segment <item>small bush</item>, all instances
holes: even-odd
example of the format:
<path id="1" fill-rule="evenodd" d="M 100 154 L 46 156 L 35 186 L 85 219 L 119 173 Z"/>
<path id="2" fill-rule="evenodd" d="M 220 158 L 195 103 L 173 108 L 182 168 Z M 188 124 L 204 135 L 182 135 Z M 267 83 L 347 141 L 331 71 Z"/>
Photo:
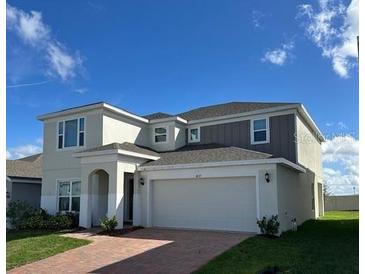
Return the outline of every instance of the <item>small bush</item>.
<path id="1" fill-rule="evenodd" d="M 12 227 L 16 229 L 21 229 L 21 228 L 27 220 L 28 219 L 35 214 L 36 210 L 31 206 L 28 203 L 19 201 L 13 201 L 9 203 L 6 211 L 6 215 Z"/>
<path id="2" fill-rule="evenodd" d="M 65 213 L 65 215 L 69 217 L 70 219 L 71 217 L 72 223 L 71 227 L 74 228 L 80 227 L 79 226 L 79 213 L 69 212 Z"/>
<path id="3" fill-rule="evenodd" d="M 265 235 L 269 235 L 273 236 L 278 234 L 279 230 L 280 224 L 278 220 L 278 215 L 271 215 L 273 216 L 269 219 L 268 219 L 265 217 L 262 218 L 262 220 L 258 220 L 257 223 L 260 229 L 261 233 Z"/>
<path id="4" fill-rule="evenodd" d="M 102 220 L 101 221 L 101 228 L 104 230 L 102 231 L 110 232 L 114 231 L 118 224 L 118 222 L 115 216 L 114 216 L 111 218 L 106 217 Z"/>
<path id="5" fill-rule="evenodd" d="M 73 223 L 73 219 L 71 217 L 64 214 L 58 214 L 54 215 L 51 215 L 49 219 L 45 222 L 46 229 L 51 230 L 59 230 L 71 228 Z"/>
<path id="6" fill-rule="evenodd" d="M 76 221 L 76 215 L 78 219 L 78 215 L 69 213 L 67 214 L 62 214 L 50 215 L 46 210 L 42 209 L 37 210 L 33 208 L 26 203 L 17 201 L 9 203 L 7 210 L 7 216 L 12 227 L 17 230 L 59 230 L 73 228 Z"/>

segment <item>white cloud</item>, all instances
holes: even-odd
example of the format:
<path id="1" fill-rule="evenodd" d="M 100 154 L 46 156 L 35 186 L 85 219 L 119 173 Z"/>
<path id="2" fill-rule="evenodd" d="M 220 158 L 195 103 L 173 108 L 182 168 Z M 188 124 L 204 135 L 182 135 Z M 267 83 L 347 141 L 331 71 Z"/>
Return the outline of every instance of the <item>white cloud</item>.
<path id="1" fill-rule="evenodd" d="M 50 43 L 47 48 L 47 57 L 49 61 L 50 65 L 50 69 L 49 73 L 51 74 L 55 73 L 60 76 L 62 80 L 66 80 L 74 77 L 76 73 L 75 73 L 77 66 L 81 65 L 81 60 L 79 56 L 72 56 L 68 54 L 66 50 L 62 45 L 58 43 L 59 44 Z"/>
<path id="2" fill-rule="evenodd" d="M 291 42 L 284 44 L 279 48 L 269 51 L 266 52 L 264 56 L 261 60 L 263 62 L 270 62 L 276 65 L 282 66 L 280 65 L 282 65 L 286 62 L 290 55 L 290 51 L 294 48 L 294 43 L 292 40 Z"/>
<path id="3" fill-rule="evenodd" d="M 16 31 L 23 40 L 28 43 L 35 44 L 41 41 L 48 40 L 50 31 L 49 27 L 43 23 L 42 19 L 42 15 L 40 12 L 32 11 L 28 14 L 21 10 L 11 6 L 7 3 L 7 27 Z"/>
<path id="4" fill-rule="evenodd" d="M 347 126 L 344 122 L 340 121 L 341 122 L 337 122 L 339 123 L 337 124 L 340 129 L 347 129 L 348 127 Z"/>
<path id="5" fill-rule="evenodd" d="M 66 81 L 76 76 L 77 70 L 81 68 L 82 64 L 79 54 L 72 54 L 68 52 L 64 45 L 52 37 L 50 27 L 44 23 L 41 12 L 33 11 L 29 13 L 7 4 L 7 29 L 14 32 L 27 45 L 29 45 L 35 49 L 45 53 L 48 69 L 47 70 L 47 75 L 60 78 L 61 80 Z"/>
<path id="6" fill-rule="evenodd" d="M 81 94 L 83 94 L 87 92 L 89 90 L 87 88 L 83 87 L 82 88 L 78 88 L 74 89 L 74 92 Z"/>
<path id="7" fill-rule="evenodd" d="M 338 136 L 326 141 L 322 146 L 322 154 L 324 166 L 324 180 L 334 194 L 353 194 L 353 186 L 358 187 L 359 181 L 359 140 L 358 140 L 351 136 Z"/>
<path id="8" fill-rule="evenodd" d="M 352 0 L 347 9 L 341 0 L 319 0 L 319 8 L 316 12 L 312 5 L 306 4 L 301 5 L 298 7 L 299 11 L 297 18 L 299 19 L 304 18 L 306 19 L 304 23 L 306 33 L 316 46 L 320 48 L 323 56 L 332 60 L 332 68 L 341 78 L 347 78 L 350 70 L 352 68 L 356 65 L 357 55 L 357 36 L 359 35 L 358 18 L 358 0 Z"/>
<path id="9" fill-rule="evenodd" d="M 15 147 L 7 149 L 6 154 L 7 159 L 16 159 L 25 157 L 31 155 L 39 153 L 43 152 L 42 151 L 42 145 L 37 142 L 37 144 L 28 144 Z"/>
<path id="10" fill-rule="evenodd" d="M 261 19 L 265 16 L 261 11 L 257 10 L 253 10 L 252 13 L 252 22 L 255 27 L 258 28 L 262 27 L 261 23 Z"/>
<path id="11" fill-rule="evenodd" d="M 322 148 L 323 160 L 328 162 L 341 160 L 339 159 L 349 157 L 358 156 L 359 146 L 359 141 L 354 138 L 354 137 L 348 135 L 346 136 L 337 136 L 329 140 L 326 140 L 326 142 L 322 144 Z"/>
<path id="12" fill-rule="evenodd" d="M 344 130 L 348 129 L 348 128 L 347 124 L 341 121 L 340 121 L 336 123 L 334 122 L 326 122 L 325 125 L 327 127 L 331 127 L 338 126 L 336 127 L 340 130 Z"/>

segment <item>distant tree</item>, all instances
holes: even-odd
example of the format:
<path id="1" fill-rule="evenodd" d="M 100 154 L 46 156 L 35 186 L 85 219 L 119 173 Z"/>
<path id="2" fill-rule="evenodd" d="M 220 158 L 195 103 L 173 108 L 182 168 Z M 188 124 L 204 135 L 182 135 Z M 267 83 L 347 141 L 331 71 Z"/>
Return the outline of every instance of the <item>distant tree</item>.
<path id="1" fill-rule="evenodd" d="M 328 184 L 326 183 L 324 183 L 323 186 L 323 192 L 324 198 L 331 196 L 332 193 L 330 189 Z"/>

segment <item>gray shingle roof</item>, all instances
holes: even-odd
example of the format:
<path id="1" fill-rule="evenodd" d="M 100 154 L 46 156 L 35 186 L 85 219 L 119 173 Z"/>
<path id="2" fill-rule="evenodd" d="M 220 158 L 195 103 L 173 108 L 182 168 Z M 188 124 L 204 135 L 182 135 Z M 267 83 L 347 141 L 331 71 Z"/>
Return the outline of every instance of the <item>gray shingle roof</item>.
<path id="1" fill-rule="evenodd" d="M 177 115 L 186 120 L 196 120 L 200 119 L 216 117 L 220 116 L 236 114 L 241 113 L 258 110 L 275 107 L 294 104 L 295 103 L 273 103 L 251 102 L 231 102 L 227 103 L 209 106 L 193 109 L 189 111 L 178 114 Z"/>
<path id="2" fill-rule="evenodd" d="M 37 178 L 42 178 L 42 154 L 36 154 L 38 155 L 34 155 L 20 159 L 16 160 L 7 160 L 6 167 L 6 175 L 10 177 L 16 177 Z"/>
<path id="3" fill-rule="evenodd" d="M 153 113 L 148 115 L 146 115 L 142 117 L 150 120 L 159 119 L 172 117 L 174 116 L 166 113 L 160 112 L 155 112 L 157 113 Z"/>
<path id="4" fill-rule="evenodd" d="M 127 142 L 123 142 L 125 143 L 113 143 L 106 145 L 105 145 L 82 151 L 80 152 L 94 152 L 99 151 L 116 149 L 125 150 L 132 152 L 149 155 L 152 156 L 157 156 L 158 158 L 159 154 L 158 153 L 150 149 L 145 147 L 139 146 L 135 144 Z"/>
<path id="5" fill-rule="evenodd" d="M 31 162 L 40 161 L 41 161 L 43 157 L 42 158 L 42 153 L 38 153 L 40 154 L 36 154 L 22 158 L 18 159 L 18 160 Z"/>
<path id="6" fill-rule="evenodd" d="M 160 153 L 160 159 L 153 161 L 147 162 L 141 166 L 151 166 L 172 165 L 183 164 L 200 163 L 215 162 L 234 161 L 245 160 L 266 159 L 272 157 L 272 155 L 236 147 L 227 147 L 219 145 L 213 144 L 208 145 L 192 145 L 186 146 L 176 151 Z"/>

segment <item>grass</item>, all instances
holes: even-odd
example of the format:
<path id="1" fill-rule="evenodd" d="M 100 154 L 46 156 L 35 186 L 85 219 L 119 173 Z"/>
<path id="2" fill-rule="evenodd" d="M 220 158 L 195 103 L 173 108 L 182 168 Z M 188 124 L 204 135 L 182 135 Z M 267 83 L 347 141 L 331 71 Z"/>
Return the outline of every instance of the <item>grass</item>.
<path id="1" fill-rule="evenodd" d="M 225 252 L 202 267 L 195 273 L 255 273 L 269 266 L 278 266 L 280 269 L 289 273 L 359 273 L 359 213 L 355 211 L 333 211 L 331 212 L 326 212 L 324 217 L 319 220 L 311 220 L 306 222 L 298 228 L 298 232 L 289 232 L 283 233 L 279 239 L 270 239 L 259 236 L 252 237 L 242 242 L 236 246 Z"/>
<path id="2" fill-rule="evenodd" d="M 43 259 L 68 250 L 88 244 L 91 241 L 60 236 L 61 233 L 45 231 L 9 231 L 6 236 L 6 266 L 7 270 L 26 264 Z"/>

